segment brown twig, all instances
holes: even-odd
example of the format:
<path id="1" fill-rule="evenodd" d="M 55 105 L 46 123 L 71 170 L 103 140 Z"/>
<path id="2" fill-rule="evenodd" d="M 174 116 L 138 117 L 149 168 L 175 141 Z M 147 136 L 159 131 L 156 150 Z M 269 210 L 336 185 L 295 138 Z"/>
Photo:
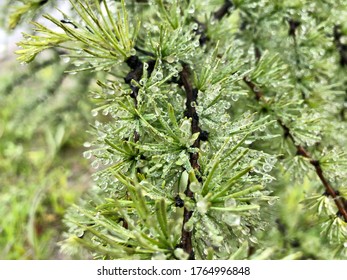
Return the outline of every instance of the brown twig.
<path id="1" fill-rule="evenodd" d="M 229 9 L 233 7 L 233 3 L 229 0 L 225 0 L 224 4 L 215 12 L 214 13 L 213 15 L 215 19 L 220 20 L 226 15 L 230 13 Z"/>
<path id="2" fill-rule="evenodd" d="M 180 73 L 178 84 L 184 88 L 186 95 L 186 107 L 185 116 L 191 119 L 191 130 L 192 134 L 196 133 L 200 133 L 199 136 L 192 145 L 193 148 L 200 148 L 200 141 L 207 141 L 209 132 L 205 131 L 202 131 L 199 125 L 199 118 L 194 104 L 197 104 L 198 90 L 192 87 L 190 80 L 190 70 L 188 64 L 182 63 L 183 69 Z M 179 246 L 179 247 L 189 254 L 189 259 L 193 259 L 195 258 L 192 241 L 192 231 L 188 231 L 184 228 L 186 224 L 193 215 L 193 211 L 189 210 L 185 207 L 184 209 L 181 240 Z M 229 14 L 229 10 L 233 5 L 230 0 L 225 0 L 225 1 L 221 8 L 212 14 L 215 19 L 220 20 L 226 15 Z M 206 25 L 194 19 L 193 20 L 198 24 L 198 28 L 195 34 L 200 35 L 199 43 L 202 47 L 209 39 L 206 34 Z M 200 171 L 200 167 L 198 162 L 199 158 L 199 154 L 196 152 L 194 153 L 190 153 L 190 163 L 193 169 Z M 193 192 L 189 189 L 189 181 L 185 192 L 186 196 L 192 199 L 194 198 Z M 184 206 L 184 203 L 178 200 L 179 203 L 175 202 L 178 207 Z M 201 182 L 201 177 L 197 179 Z M 175 197 L 179 199 L 179 196 Z"/>
<path id="3" fill-rule="evenodd" d="M 197 133 L 197 132 L 201 133 L 201 130 L 199 126 L 199 118 L 194 105 L 197 101 L 197 89 L 193 88 L 189 81 L 190 73 L 189 67 L 187 64 L 183 64 L 183 69 L 180 74 L 180 79 L 182 83 L 184 89 L 186 93 L 187 100 L 186 101 L 186 109 L 185 113 L 186 117 L 191 119 L 192 123 L 191 128 L 192 134 Z M 191 217 L 193 212 L 184 207 L 181 243 L 180 241 L 180 247 L 184 249 L 185 252 L 189 254 L 189 259 L 194 259 L 194 254 L 192 242 L 192 231 L 188 231 L 185 229 L 185 225 Z M 190 163 L 192 167 L 196 170 L 201 170 L 198 161 L 199 155 L 196 151 L 195 153 L 190 153 Z M 189 198 L 193 198 L 194 196 L 193 192 L 189 188 L 189 181 L 185 193 Z M 194 148 L 200 148 L 200 136 L 195 141 L 192 146 Z"/>
<path id="4" fill-rule="evenodd" d="M 334 26 L 333 35 L 335 44 L 339 52 L 340 56 L 340 64 L 342 67 L 347 66 L 347 44 L 342 43 L 341 39 L 343 35 L 341 31 L 341 27 L 339 26 Z"/>

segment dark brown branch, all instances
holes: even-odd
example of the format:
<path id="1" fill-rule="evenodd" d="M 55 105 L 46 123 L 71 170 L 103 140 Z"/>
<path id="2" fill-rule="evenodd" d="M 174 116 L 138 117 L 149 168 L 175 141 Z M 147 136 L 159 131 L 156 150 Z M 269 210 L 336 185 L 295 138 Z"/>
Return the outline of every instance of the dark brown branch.
<path id="1" fill-rule="evenodd" d="M 131 95 L 130 95 L 134 100 L 134 104 L 137 109 L 138 103 L 137 98 L 139 90 L 139 87 L 132 85 L 131 81 L 133 80 L 139 83 L 142 77 L 143 73 L 143 63 L 139 58 L 138 56 L 130 56 L 126 61 L 127 65 L 131 68 L 131 70 L 124 79 L 125 83 L 129 84 L 132 91 Z M 149 65 L 148 70 L 149 76 L 153 70 L 154 66 L 154 61 L 149 61 L 148 63 Z M 138 142 L 139 140 L 139 133 L 136 131 L 134 131 L 134 142 Z"/>
<path id="2" fill-rule="evenodd" d="M 253 92 L 255 95 L 257 101 L 259 101 L 263 98 L 263 94 L 259 89 L 248 77 L 244 77 L 243 79 L 244 81 L 249 87 Z"/>
<path id="3" fill-rule="evenodd" d="M 187 96 L 186 105 L 186 111 L 185 113 L 186 117 L 191 118 L 192 122 L 192 132 L 193 134 L 198 132 L 202 132 L 199 126 L 199 118 L 196 111 L 195 105 L 193 105 L 197 103 L 197 98 L 198 90 L 193 88 L 189 80 L 190 73 L 189 66 L 185 64 L 181 73 L 180 72 L 180 77 Z M 200 140 L 199 138 L 194 142 L 193 147 L 195 148 L 199 148 L 200 146 Z M 191 162 L 193 168 L 199 169 L 200 167 L 197 162 L 197 160 Z"/>
<path id="4" fill-rule="evenodd" d="M 347 44 L 342 43 L 341 40 L 341 39 L 343 35 L 341 31 L 341 27 L 339 26 L 334 26 L 333 35 L 335 44 L 339 52 L 340 56 L 340 64 L 342 67 L 347 66 Z"/>
<path id="5" fill-rule="evenodd" d="M 296 35 L 296 32 L 297 28 L 302 24 L 300 23 L 302 22 L 298 21 L 292 19 L 288 19 L 289 28 L 288 35 L 294 37 L 295 39 Z"/>
<path id="6" fill-rule="evenodd" d="M 338 209 L 338 216 L 342 216 L 345 222 L 347 222 L 347 208 L 344 202 L 344 198 L 339 195 L 330 184 L 327 179 L 324 175 L 319 160 L 314 159 L 311 155 L 302 145 L 296 144 L 295 139 L 289 127 L 285 125 L 281 119 L 277 119 L 277 123 L 278 122 L 282 128 L 284 132 L 284 136 L 290 139 L 293 144 L 296 148 L 297 152 L 297 155 L 303 156 L 303 157 L 308 159 L 310 164 L 315 168 L 315 171 L 323 185 L 327 194 L 332 197 L 333 200 Z M 255 94 L 258 101 L 262 101 L 266 103 L 263 92 L 259 90 L 259 88 L 254 85 L 254 83 L 245 78 L 244 80 L 246 83 Z M 258 91 L 253 91 L 256 87 Z"/>
<path id="7" fill-rule="evenodd" d="M 297 29 L 301 24 L 301 23 L 302 22 L 291 19 L 288 19 L 289 29 L 287 34 L 293 38 L 294 45 L 295 59 L 297 67 L 300 69 L 300 59 L 298 53 L 297 37 L 296 33 Z"/>
<path id="8" fill-rule="evenodd" d="M 215 19 L 220 20 L 226 15 L 227 15 L 231 12 L 228 10 L 233 7 L 233 3 L 229 0 L 225 0 L 225 1 L 221 8 L 215 12 L 214 13 L 213 15 Z"/>
<path id="9" fill-rule="evenodd" d="M 198 28 L 194 31 L 197 36 L 199 36 L 199 42 L 200 46 L 201 46 L 205 45 L 208 40 L 209 42 L 209 37 L 207 35 L 207 28 L 206 24 L 202 23 L 195 18 L 193 18 L 193 21 L 198 24 Z"/>
<path id="10" fill-rule="evenodd" d="M 343 106 L 340 111 L 340 114 L 341 120 L 345 121 L 346 120 L 346 116 L 345 115 L 347 107 L 344 105 Z M 347 90 L 345 90 L 345 93 L 344 104 L 347 104 Z"/>
<path id="11" fill-rule="evenodd" d="M 340 64 L 342 67 L 347 66 L 347 44 L 343 44 L 341 41 L 341 39 L 343 35 L 341 31 L 341 27 L 339 26 L 334 26 L 333 35 L 335 44 L 337 49 L 338 49 L 340 57 Z M 346 107 L 345 106 L 341 109 L 340 113 L 341 119 L 344 120 L 345 120 L 346 117 L 345 116 Z M 345 102 L 347 99 L 347 95 L 345 95 Z"/>
<path id="12" fill-rule="evenodd" d="M 289 19 L 287 20 L 289 25 L 288 35 L 292 37 L 293 39 L 293 47 L 294 51 L 295 59 L 296 66 L 299 71 L 302 69 L 300 59 L 299 53 L 298 51 L 297 34 L 296 32 L 298 27 L 301 25 L 301 22 L 293 19 Z M 301 95 L 304 102 L 306 102 L 307 97 L 305 93 L 302 89 L 300 89 Z M 296 81 L 298 84 L 302 83 L 302 78 L 300 77 L 296 77 Z"/>
<path id="13" fill-rule="evenodd" d="M 199 126 L 199 118 L 196 111 L 195 105 L 197 101 L 197 97 L 198 91 L 192 87 L 189 79 L 190 73 L 189 67 L 187 64 L 183 64 L 183 69 L 180 74 L 180 79 L 182 83 L 184 89 L 186 93 L 186 109 L 185 113 L 186 117 L 191 119 L 192 124 L 191 129 L 192 133 L 201 133 L 201 130 Z M 194 259 L 194 254 L 192 242 L 192 231 L 188 231 L 185 229 L 185 225 L 192 216 L 193 212 L 184 207 L 184 212 L 182 230 L 182 234 L 181 241 L 179 246 L 187 253 L 189 254 L 189 259 Z M 192 167 L 196 170 L 201 170 L 198 162 L 199 156 L 200 155 L 196 152 L 190 154 L 190 163 Z M 193 192 L 189 188 L 189 181 L 185 193 L 189 198 L 193 198 L 194 196 Z M 196 148 L 200 148 L 200 137 L 198 137 L 193 144 L 192 147 Z"/>
<path id="14" fill-rule="evenodd" d="M 198 90 L 192 87 L 190 80 L 190 70 L 188 64 L 182 63 L 183 69 L 180 73 L 179 79 L 177 83 L 184 88 L 186 95 L 186 107 L 185 116 L 191 119 L 191 130 L 192 134 L 196 133 L 200 133 L 199 136 L 192 145 L 193 148 L 200 148 L 200 141 L 206 141 L 208 138 L 208 131 L 202 131 L 199 125 L 199 118 L 195 107 L 197 104 Z M 189 259 L 195 259 L 192 241 L 192 236 L 193 232 L 185 230 L 185 225 L 193 215 L 193 212 L 184 207 L 183 222 L 182 228 L 181 241 L 178 246 L 184 250 L 189 255 Z M 230 0 L 226 0 L 222 7 L 213 14 L 215 19 L 220 20 L 226 15 L 229 14 L 229 10 L 233 5 Z M 209 39 L 206 34 L 206 25 L 201 23 L 195 19 L 192 19 L 198 24 L 198 28 L 195 33 L 200 36 L 199 41 L 201 46 L 205 44 Z M 194 153 L 190 153 L 190 163 L 194 170 L 200 171 L 200 166 L 198 162 L 199 158 L 199 154 L 196 152 Z M 194 198 L 194 194 L 189 187 L 190 182 L 188 180 L 188 185 L 185 192 L 186 196 L 192 199 Z M 185 205 L 176 196 L 176 204 L 179 208 Z M 201 183 L 202 179 L 197 178 Z"/>

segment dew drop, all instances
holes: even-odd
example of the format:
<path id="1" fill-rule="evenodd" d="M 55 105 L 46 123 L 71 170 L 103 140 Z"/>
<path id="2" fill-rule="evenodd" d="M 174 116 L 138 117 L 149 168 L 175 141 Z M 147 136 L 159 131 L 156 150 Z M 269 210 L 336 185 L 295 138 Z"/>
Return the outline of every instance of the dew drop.
<path id="1" fill-rule="evenodd" d="M 185 51 L 187 47 L 187 45 L 186 44 L 182 44 L 179 48 L 181 51 Z"/>
<path id="2" fill-rule="evenodd" d="M 226 200 L 225 201 L 224 203 L 225 207 L 233 207 L 237 205 L 235 204 L 237 204 L 235 199 L 231 198 L 230 198 Z"/>
<path id="3" fill-rule="evenodd" d="M 82 229 L 78 229 L 78 231 L 77 229 L 75 233 L 78 238 L 82 238 L 84 234 L 84 231 Z"/>
<path id="4" fill-rule="evenodd" d="M 167 259 L 165 254 L 162 252 L 156 252 L 152 254 L 152 258 L 150 259 L 155 260 L 165 260 Z"/>
<path id="5" fill-rule="evenodd" d="M 91 166 L 95 169 L 97 169 L 99 166 L 99 162 L 96 160 L 92 162 Z"/>
<path id="6" fill-rule="evenodd" d="M 265 125 L 262 125 L 259 127 L 259 131 L 265 131 L 266 127 Z"/>
<path id="7" fill-rule="evenodd" d="M 263 168 L 264 172 L 270 172 L 272 169 L 272 165 L 265 163 L 262 168 Z"/>
<path id="8" fill-rule="evenodd" d="M 70 57 L 63 57 L 63 62 L 65 63 L 69 63 L 70 61 Z"/>
<path id="9" fill-rule="evenodd" d="M 199 47 L 200 46 L 200 42 L 197 40 L 196 39 L 193 43 L 194 47 Z"/>
<path id="10" fill-rule="evenodd" d="M 192 231 L 194 227 L 193 220 L 191 219 L 186 223 L 184 224 L 184 228 L 187 232 L 191 232 Z"/>
<path id="11" fill-rule="evenodd" d="M 268 164 L 273 165 L 277 162 L 277 158 L 275 157 L 267 157 L 265 160 Z"/>
<path id="12" fill-rule="evenodd" d="M 130 51 L 130 55 L 135 56 L 136 55 L 136 51 L 133 47 Z"/>
<path id="13" fill-rule="evenodd" d="M 90 142 L 86 142 L 82 145 L 87 148 L 91 147 L 92 144 Z"/>
<path id="14" fill-rule="evenodd" d="M 139 81 L 140 85 L 144 86 L 143 85 L 147 82 L 147 79 L 143 78 Z"/>
<path id="15" fill-rule="evenodd" d="M 160 89 L 158 88 L 160 87 L 154 86 L 152 87 L 151 88 L 153 93 L 155 93 L 159 92 Z"/>
<path id="16" fill-rule="evenodd" d="M 230 213 L 225 213 L 222 217 L 223 221 L 229 225 L 230 226 L 239 226 L 241 222 L 241 217 L 238 215 L 237 215 Z"/>
<path id="17" fill-rule="evenodd" d="M 197 210 L 202 214 L 206 214 L 208 210 L 209 206 L 208 200 L 207 202 L 205 199 L 203 199 L 197 202 Z"/>
<path id="18" fill-rule="evenodd" d="M 231 97 L 232 100 L 236 102 L 237 100 L 238 102 L 239 97 L 240 96 L 236 94 L 232 94 Z"/>
<path id="19" fill-rule="evenodd" d="M 94 117 L 98 115 L 98 110 L 95 109 L 91 111 L 92 116 L 94 116 Z"/>
<path id="20" fill-rule="evenodd" d="M 163 79 L 163 73 L 161 71 L 157 71 L 155 75 L 155 79 L 159 81 Z"/>
<path id="21" fill-rule="evenodd" d="M 223 104 L 223 108 L 226 110 L 228 110 L 230 108 L 231 104 L 230 103 L 225 101 Z"/>
<path id="22" fill-rule="evenodd" d="M 182 248 L 178 248 L 174 250 L 174 254 L 177 259 L 182 260 L 187 260 L 189 256 L 188 253 L 186 253 Z"/>
<path id="23" fill-rule="evenodd" d="M 172 56 L 168 56 L 167 55 L 166 60 L 168 63 L 173 63 L 175 60 L 176 59 Z"/>
<path id="24" fill-rule="evenodd" d="M 197 182 L 192 182 L 189 187 L 191 191 L 195 193 L 196 192 L 198 192 L 201 188 L 200 184 Z"/>
<path id="25" fill-rule="evenodd" d="M 258 239 L 254 236 L 250 236 L 249 239 L 252 243 L 257 244 L 258 244 Z"/>
<path id="26" fill-rule="evenodd" d="M 116 92 L 112 89 L 108 89 L 108 91 L 107 89 L 105 93 L 109 95 L 114 95 L 115 93 Z"/>
<path id="27" fill-rule="evenodd" d="M 105 116 L 107 116 L 109 113 L 109 108 L 107 108 L 103 110 L 102 114 Z"/>
<path id="28" fill-rule="evenodd" d="M 83 157 L 87 159 L 90 159 L 92 155 L 91 151 L 86 151 L 84 152 L 83 153 Z"/>

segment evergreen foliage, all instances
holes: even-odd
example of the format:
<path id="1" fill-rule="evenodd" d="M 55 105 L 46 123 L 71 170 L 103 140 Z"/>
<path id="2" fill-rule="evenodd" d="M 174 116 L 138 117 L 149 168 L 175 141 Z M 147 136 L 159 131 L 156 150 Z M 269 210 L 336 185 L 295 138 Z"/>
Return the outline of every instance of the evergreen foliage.
<path id="1" fill-rule="evenodd" d="M 58 49 L 74 68 L 67 72 L 92 72 L 101 73 L 91 97 L 95 105 L 92 114 L 96 119 L 84 156 L 90 160 L 95 171 L 93 178 L 96 185 L 79 205 L 72 207 L 65 217 L 69 229 L 61 248 L 73 254 L 85 247 L 100 259 L 219 259 L 260 258 L 345 258 L 347 253 L 346 129 L 346 102 L 347 28 L 346 23 L 347 1 L 311 1 L 223 0 L 187 1 L 172 0 L 124 1 L 70 0 L 71 10 L 62 12 L 60 17 L 44 16 L 58 28 L 52 29 L 34 22 L 34 33 L 25 35 L 17 52 L 19 61 L 30 62 L 42 51 L 51 48 Z M 315 236 L 326 249 L 321 255 L 318 250 L 310 252 L 303 236 L 297 236 L 298 240 L 288 240 L 287 234 L 296 226 L 291 217 L 297 206 L 304 209 L 292 217 L 300 220 L 300 214 L 316 232 Z M 54 1 L 22 1 L 33 12 L 39 5 Z M 275 225 L 278 230 L 270 235 L 263 234 Z M 13 15 L 22 14 L 23 6 Z"/>

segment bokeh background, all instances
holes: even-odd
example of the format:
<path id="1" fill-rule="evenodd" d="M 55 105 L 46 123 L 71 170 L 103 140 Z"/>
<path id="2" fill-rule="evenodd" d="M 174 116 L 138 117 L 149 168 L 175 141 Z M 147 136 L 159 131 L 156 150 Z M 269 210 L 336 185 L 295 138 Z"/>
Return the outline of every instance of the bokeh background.
<path id="1" fill-rule="evenodd" d="M 79 74 L 72 76 L 64 73 L 71 65 L 62 59 L 58 50 L 47 51 L 30 64 L 22 65 L 17 61 L 14 52 L 17 48 L 16 44 L 22 37 L 21 32 L 31 32 L 30 19 L 39 20 L 42 13 L 58 13 L 54 7 L 48 6 L 33 15 L 27 15 L 13 30 L 9 29 L 9 15 L 14 12 L 13 7 L 20 6 L 21 2 L 12 1 L 12 8 L 8 5 L 11 1 L 0 0 L 0 162 L 0 259 L 62 259 L 71 258 L 59 251 L 59 242 L 64 239 L 64 228 L 63 217 L 66 209 L 78 200 L 91 184 L 89 162 L 81 155 L 86 148 L 82 145 L 91 137 L 88 132 L 91 121 L 91 106 L 88 96 L 89 86 L 94 79 L 91 75 Z M 59 1 L 63 7 L 68 1 Z"/>

